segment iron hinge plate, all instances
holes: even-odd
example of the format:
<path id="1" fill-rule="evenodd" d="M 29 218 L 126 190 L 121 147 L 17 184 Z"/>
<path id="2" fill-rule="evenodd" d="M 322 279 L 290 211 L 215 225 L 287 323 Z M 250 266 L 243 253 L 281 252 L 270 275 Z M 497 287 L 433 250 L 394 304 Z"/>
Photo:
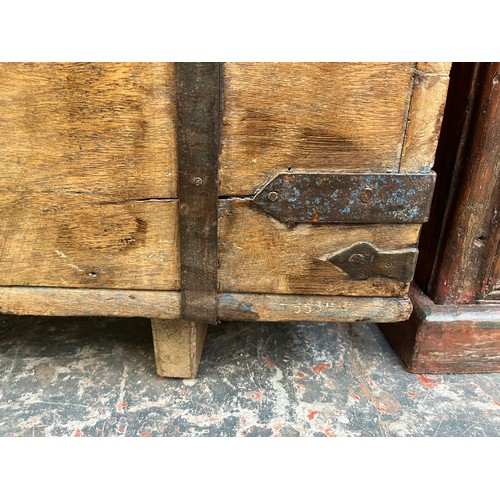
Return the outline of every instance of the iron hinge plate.
<path id="1" fill-rule="evenodd" d="M 435 182 L 435 172 L 425 174 L 319 173 L 283 173 L 276 176 L 257 193 L 251 201 L 260 208 L 280 221 L 288 224 L 307 223 L 422 223 L 428 220 Z"/>

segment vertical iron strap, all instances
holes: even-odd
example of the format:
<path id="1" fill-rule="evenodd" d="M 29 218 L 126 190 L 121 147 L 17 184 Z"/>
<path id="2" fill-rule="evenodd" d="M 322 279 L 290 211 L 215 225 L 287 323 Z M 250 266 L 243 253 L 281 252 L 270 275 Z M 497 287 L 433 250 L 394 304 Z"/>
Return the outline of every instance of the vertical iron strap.
<path id="1" fill-rule="evenodd" d="M 217 319 L 217 271 L 218 267 L 217 246 L 218 231 L 217 225 L 219 140 L 220 63 L 176 63 L 177 130 L 178 182 L 179 212 L 181 291 L 181 314 L 183 319 L 206 323 L 215 324 Z"/>

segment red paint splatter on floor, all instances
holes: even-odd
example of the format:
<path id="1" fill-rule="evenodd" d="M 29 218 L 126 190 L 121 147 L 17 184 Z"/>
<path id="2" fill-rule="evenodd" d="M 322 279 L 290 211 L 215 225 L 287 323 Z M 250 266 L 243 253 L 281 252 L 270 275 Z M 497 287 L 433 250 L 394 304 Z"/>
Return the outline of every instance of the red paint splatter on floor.
<path id="1" fill-rule="evenodd" d="M 81 431 L 80 429 L 76 429 L 75 434 L 74 432 L 74 437 L 81 437 Z"/>
<path id="2" fill-rule="evenodd" d="M 314 410 L 310 410 L 308 414 L 308 418 L 309 420 L 313 420 L 315 416 L 316 415 L 320 413 L 320 411 Z"/>
<path id="3" fill-rule="evenodd" d="M 257 400 L 258 401 L 262 400 L 263 396 L 263 393 L 260 391 L 249 391 L 245 393 L 244 392 L 244 397 L 251 399 Z"/>
<path id="4" fill-rule="evenodd" d="M 360 400 L 360 396 L 356 394 L 355 393 L 352 397 L 357 400 Z"/>
<path id="5" fill-rule="evenodd" d="M 153 435 L 148 432 L 145 431 L 141 432 L 140 436 L 143 437 L 153 437 L 151 436 Z"/>
<path id="6" fill-rule="evenodd" d="M 408 391 L 408 395 L 413 398 L 415 398 L 416 394 L 415 392 Z"/>
<path id="7" fill-rule="evenodd" d="M 433 389 L 437 384 L 434 380 L 419 374 L 417 376 L 425 385 L 427 387 L 430 389 Z"/>
<path id="8" fill-rule="evenodd" d="M 270 369 L 275 369 L 275 365 L 270 358 L 269 355 L 266 355 L 265 358 L 266 363 Z"/>
<path id="9" fill-rule="evenodd" d="M 391 413 L 390 410 L 381 406 L 377 406 L 376 409 L 379 411 L 384 412 L 389 414 Z"/>
<path id="10" fill-rule="evenodd" d="M 360 389 L 363 395 L 367 397 L 370 395 L 370 392 L 368 388 L 364 385 L 360 385 Z"/>
<path id="11" fill-rule="evenodd" d="M 500 402 L 495 400 L 492 401 L 497 405 L 500 406 Z"/>
<path id="12" fill-rule="evenodd" d="M 126 408 L 127 408 L 128 404 L 127 402 L 119 402 L 117 405 L 117 410 L 120 411 Z"/>
<path id="13" fill-rule="evenodd" d="M 273 427 L 273 428 L 275 431 L 279 431 L 283 426 L 283 424 L 281 423 L 277 423 L 279 424 L 275 424 Z"/>
<path id="14" fill-rule="evenodd" d="M 320 363 L 312 367 L 312 369 L 316 375 L 318 375 L 325 370 L 331 368 L 332 366 L 332 364 L 322 362 L 324 363 Z"/>
<path id="15" fill-rule="evenodd" d="M 303 372 L 299 371 L 297 371 L 296 375 L 297 377 L 301 377 L 301 378 L 305 377 L 305 374 Z"/>
<path id="16" fill-rule="evenodd" d="M 333 429 L 329 426 L 324 430 L 324 434 L 328 437 L 337 437 L 337 436 L 333 431 Z"/>

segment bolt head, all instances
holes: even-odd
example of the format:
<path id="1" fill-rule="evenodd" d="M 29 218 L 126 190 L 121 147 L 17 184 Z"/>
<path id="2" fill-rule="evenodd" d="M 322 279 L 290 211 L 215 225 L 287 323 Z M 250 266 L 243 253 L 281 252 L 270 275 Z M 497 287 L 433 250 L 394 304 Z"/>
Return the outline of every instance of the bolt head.
<path id="1" fill-rule="evenodd" d="M 277 192 L 272 191 L 272 192 L 269 193 L 267 197 L 269 201 L 273 202 L 277 200 L 279 196 Z"/>
<path id="2" fill-rule="evenodd" d="M 203 180 L 199 177 L 195 177 L 193 180 L 193 184 L 198 187 L 202 185 L 203 184 Z"/>
<path id="3" fill-rule="evenodd" d="M 367 187 L 361 192 L 360 196 L 360 200 L 364 203 L 368 203 L 372 199 L 373 195 L 373 191 L 371 188 Z"/>

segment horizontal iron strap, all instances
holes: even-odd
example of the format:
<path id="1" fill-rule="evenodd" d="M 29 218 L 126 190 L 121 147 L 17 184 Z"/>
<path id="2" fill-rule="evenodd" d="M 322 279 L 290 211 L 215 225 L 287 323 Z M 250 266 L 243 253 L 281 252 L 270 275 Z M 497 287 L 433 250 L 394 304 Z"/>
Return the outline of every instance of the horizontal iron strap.
<path id="1" fill-rule="evenodd" d="M 201 322 L 215 324 L 217 319 L 217 222 L 219 134 L 220 63 L 176 63 L 177 129 L 178 183 L 181 290 L 181 315 L 184 319 Z"/>
<path id="2" fill-rule="evenodd" d="M 422 223 L 428 221 L 435 181 L 435 172 L 424 174 L 366 174 L 344 173 L 315 173 L 279 174 L 263 187 L 252 200 L 259 207 L 280 221 L 286 223 Z"/>

